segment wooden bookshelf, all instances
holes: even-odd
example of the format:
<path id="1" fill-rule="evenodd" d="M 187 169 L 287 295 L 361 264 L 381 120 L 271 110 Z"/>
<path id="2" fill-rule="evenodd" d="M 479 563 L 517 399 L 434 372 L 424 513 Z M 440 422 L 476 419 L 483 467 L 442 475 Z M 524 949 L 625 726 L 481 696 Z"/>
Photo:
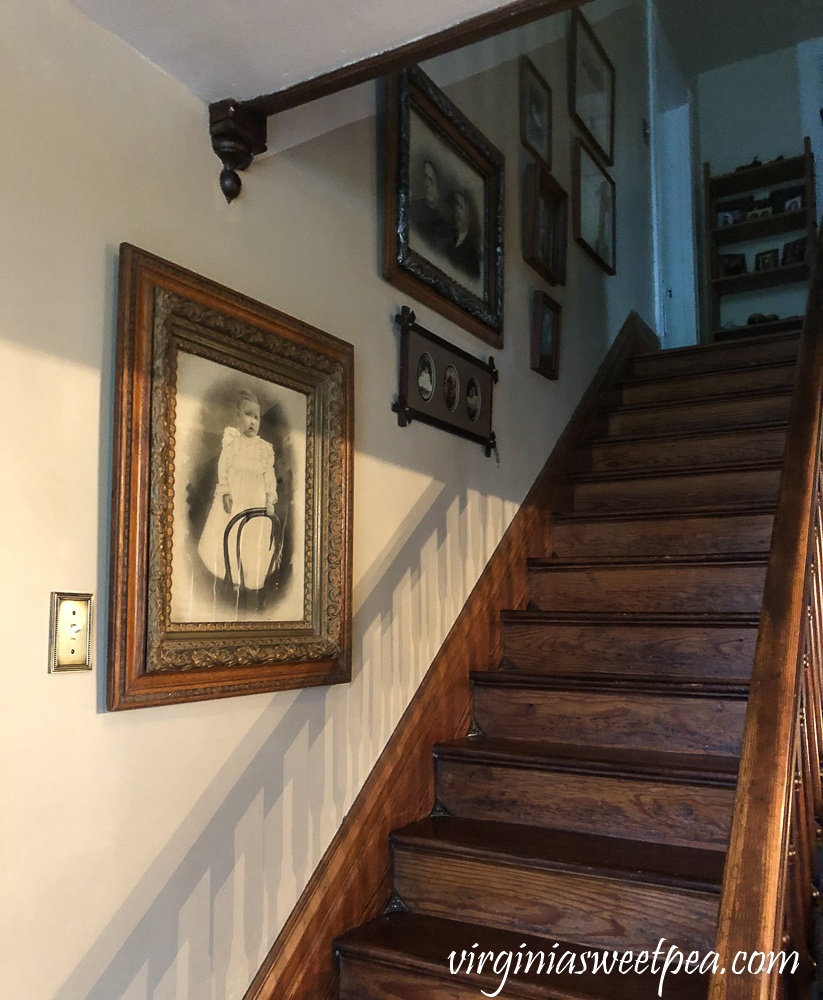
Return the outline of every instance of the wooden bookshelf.
<path id="1" fill-rule="evenodd" d="M 717 176 L 711 176 L 709 164 L 704 164 L 704 189 L 707 284 L 707 326 L 714 340 L 721 331 L 721 301 L 726 296 L 754 292 L 791 284 L 808 282 L 814 257 L 817 232 L 814 169 L 810 140 L 805 137 L 803 154 Z M 728 276 L 722 273 L 720 256 L 729 247 L 739 247 L 739 252 L 745 252 L 747 243 L 793 233 L 798 237 L 806 236 L 806 261 L 770 269 Z M 724 205 L 750 195 L 769 194 L 792 186 L 802 186 L 804 204 L 801 210 L 786 211 L 725 226 L 717 226 L 719 213 L 724 210 Z M 782 253 L 782 243 L 776 243 L 776 248 Z M 752 328 L 739 326 L 740 331 Z"/>
<path id="2" fill-rule="evenodd" d="M 769 321 L 730 328 L 714 330 L 712 338 L 715 342 L 732 339 L 737 339 L 742 337 L 786 333 L 802 329 L 803 317 L 798 315 L 774 321 Z"/>

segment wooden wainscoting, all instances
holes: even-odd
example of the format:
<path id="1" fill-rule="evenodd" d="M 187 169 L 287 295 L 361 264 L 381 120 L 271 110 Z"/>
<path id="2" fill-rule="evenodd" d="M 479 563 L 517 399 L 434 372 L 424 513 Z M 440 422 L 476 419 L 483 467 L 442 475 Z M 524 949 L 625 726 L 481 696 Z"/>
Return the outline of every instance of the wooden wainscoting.
<path id="1" fill-rule="evenodd" d="M 552 512 L 569 507 L 573 487 L 571 478 L 582 442 L 595 431 L 633 357 L 659 349 L 658 339 L 634 311 L 627 319 L 542 470 L 492 556 L 417 691 L 246 994 L 247 1000 L 329 1000 L 337 994 L 337 969 L 331 946 L 335 937 L 384 911 L 392 892 L 389 832 L 428 815 L 434 804 L 433 745 L 464 736 L 471 722 L 472 700 L 469 672 L 496 669 L 502 656 L 501 610 L 525 609 L 528 598 L 527 558 L 548 556 L 552 549 Z"/>

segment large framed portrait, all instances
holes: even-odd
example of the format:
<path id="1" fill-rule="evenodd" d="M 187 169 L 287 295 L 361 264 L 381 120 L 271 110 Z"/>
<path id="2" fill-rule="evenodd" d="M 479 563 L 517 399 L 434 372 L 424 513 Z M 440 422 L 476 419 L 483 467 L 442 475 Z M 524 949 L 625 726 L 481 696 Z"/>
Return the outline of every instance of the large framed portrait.
<path id="1" fill-rule="evenodd" d="M 575 241 L 610 275 L 616 274 L 616 187 L 614 182 L 582 139 L 576 138 L 573 149 L 573 208 Z"/>
<path id="2" fill-rule="evenodd" d="M 108 708 L 114 710 L 348 681 L 351 674 L 351 526 L 353 435 L 353 349 L 349 344 L 125 243 L 120 254 L 110 574 Z"/>
<path id="3" fill-rule="evenodd" d="M 385 85 L 384 144 L 384 196 L 383 273 L 388 281 L 494 346 L 503 346 L 503 223 L 504 157 L 417 66 L 387 78 Z"/>
<path id="4" fill-rule="evenodd" d="M 552 92 L 545 79 L 539 72 L 530 58 L 524 55 L 520 60 L 520 126 L 521 142 L 546 169 L 550 170 L 552 165 Z"/>
<path id="5" fill-rule="evenodd" d="M 568 195 L 546 168 L 536 163 L 531 163 L 526 166 L 523 203 L 523 256 L 525 261 L 551 285 L 565 285 L 567 268 L 568 226 Z"/>
<path id="6" fill-rule="evenodd" d="M 572 12 L 569 60 L 569 103 L 571 116 L 581 130 L 607 165 L 614 164 L 616 73 L 612 63 L 587 20 L 579 10 Z"/>

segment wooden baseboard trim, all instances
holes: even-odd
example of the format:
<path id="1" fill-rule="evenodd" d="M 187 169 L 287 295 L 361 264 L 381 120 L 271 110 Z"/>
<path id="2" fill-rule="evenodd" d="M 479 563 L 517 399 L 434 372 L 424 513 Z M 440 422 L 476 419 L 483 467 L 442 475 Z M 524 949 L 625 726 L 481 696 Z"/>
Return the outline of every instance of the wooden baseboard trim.
<path id="1" fill-rule="evenodd" d="M 551 551 L 551 514 L 570 506 L 575 455 L 583 442 L 596 430 L 600 416 L 635 355 L 659 349 L 659 341 L 634 311 L 627 319 L 542 470 L 489 561 L 403 716 L 246 994 L 244 1000 L 330 1000 L 337 995 L 337 969 L 331 948 L 335 937 L 382 912 L 391 895 L 391 870 L 388 834 L 429 814 L 434 804 L 433 746 L 466 735 L 471 715 L 470 671 L 495 669 L 502 657 L 501 611 L 525 609 L 528 598 L 527 557 L 547 556 Z"/>

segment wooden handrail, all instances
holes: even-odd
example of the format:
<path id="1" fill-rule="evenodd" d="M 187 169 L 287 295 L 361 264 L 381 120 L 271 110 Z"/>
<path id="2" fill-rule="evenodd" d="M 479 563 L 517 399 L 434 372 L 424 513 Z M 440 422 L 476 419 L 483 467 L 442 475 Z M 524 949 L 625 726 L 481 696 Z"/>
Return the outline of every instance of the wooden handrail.
<path id="1" fill-rule="evenodd" d="M 796 379 L 791 407 L 745 725 L 740 771 L 724 878 L 717 935 L 718 969 L 710 981 L 709 1000 L 769 1000 L 781 991 L 781 977 L 775 972 L 757 972 L 736 975 L 731 968 L 738 953 L 798 951 L 802 968 L 809 968 L 805 931 L 812 904 L 812 878 L 816 871 L 814 842 L 817 812 L 820 804 L 820 612 L 820 564 L 819 499 L 821 404 L 823 375 L 823 239 L 817 239 L 817 257 L 800 344 Z"/>

